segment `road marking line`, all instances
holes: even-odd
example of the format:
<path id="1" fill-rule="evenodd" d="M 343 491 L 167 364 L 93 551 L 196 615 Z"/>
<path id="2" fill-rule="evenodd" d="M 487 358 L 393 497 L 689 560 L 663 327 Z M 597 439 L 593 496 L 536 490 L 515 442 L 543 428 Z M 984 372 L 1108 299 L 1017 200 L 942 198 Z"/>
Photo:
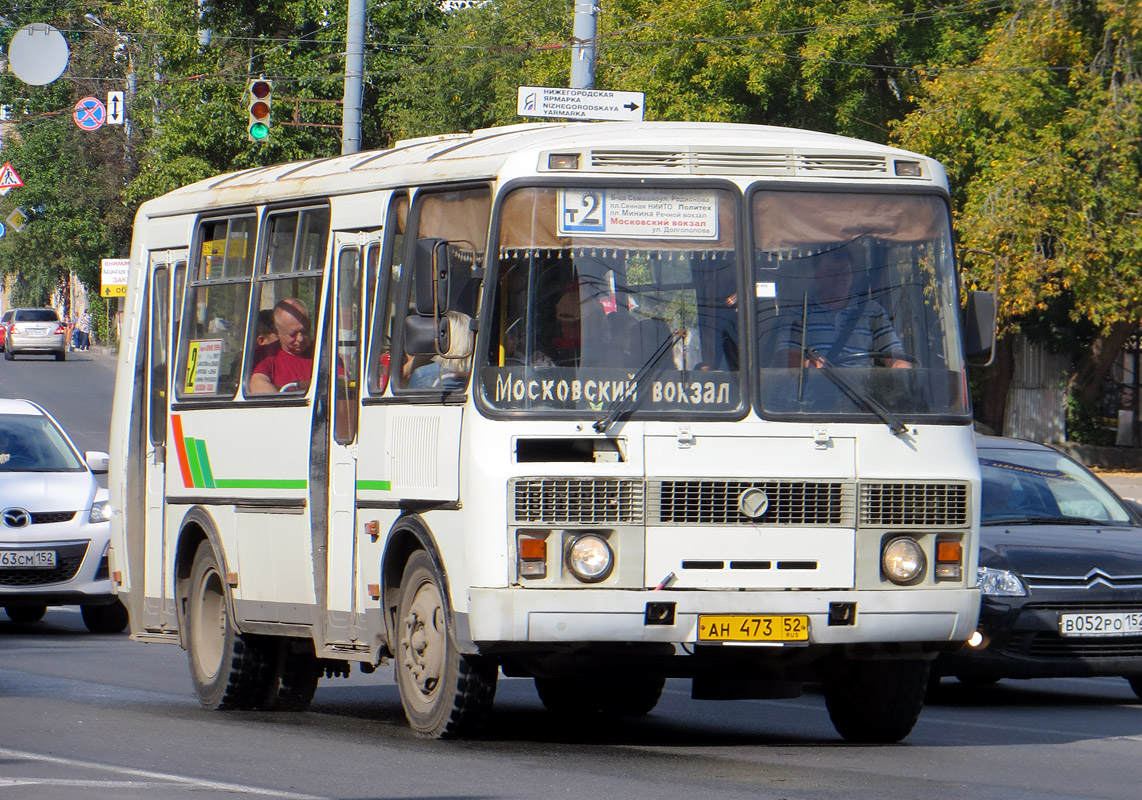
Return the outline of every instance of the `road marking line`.
<path id="1" fill-rule="evenodd" d="M 58 757 L 0 747 L 0 756 L 11 758 L 52 763 L 67 766 L 107 771 L 165 781 L 199 788 L 283 798 L 287 800 L 328 800 L 324 797 L 224 782 L 212 781 L 174 774 Z"/>

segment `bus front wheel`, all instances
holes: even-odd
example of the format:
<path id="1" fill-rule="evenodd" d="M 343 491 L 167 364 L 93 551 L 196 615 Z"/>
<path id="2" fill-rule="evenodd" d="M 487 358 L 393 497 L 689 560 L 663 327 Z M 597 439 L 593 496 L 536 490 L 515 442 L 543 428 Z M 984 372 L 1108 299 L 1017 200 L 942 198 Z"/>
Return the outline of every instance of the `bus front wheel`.
<path id="1" fill-rule="evenodd" d="M 449 738 L 467 734 L 479 727 L 489 716 L 494 698 L 498 668 L 488 660 L 463 655 L 457 649 L 448 629 L 442 588 L 427 552 L 417 550 L 404 568 L 397 604 L 395 670 L 399 692 L 407 720 L 417 735 L 428 738 Z"/>
<path id="2" fill-rule="evenodd" d="M 827 710 L 836 730 L 846 741 L 865 743 L 895 743 L 906 737 L 911 731 L 919 716 L 928 686 L 929 662 L 920 660 L 846 660 L 825 679 L 823 687 Z"/>
<path id="3" fill-rule="evenodd" d="M 249 709 L 257 703 L 264 688 L 266 665 L 254 641 L 236 631 L 231 619 L 223 574 L 210 542 L 201 542 L 194 557 L 188 587 L 185 624 L 189 665 L 196 694 L 203 707 L 210 710 Z"/>

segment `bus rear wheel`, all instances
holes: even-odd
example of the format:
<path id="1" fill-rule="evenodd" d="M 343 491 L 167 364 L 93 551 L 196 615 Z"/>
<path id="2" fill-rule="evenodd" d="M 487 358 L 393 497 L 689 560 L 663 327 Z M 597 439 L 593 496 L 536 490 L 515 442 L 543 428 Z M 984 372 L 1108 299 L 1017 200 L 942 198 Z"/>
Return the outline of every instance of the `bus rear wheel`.
<path id="1" fill-rule="evenodd" d="M 864 743 L 895 743 L 906 737 L 911 731 L 919 716 L 928 686 L 929 662 L 920 660 L 845 660 L 825 679 L 823 687 L 827 710 L 836 730 L 846 741 Z"/>
<path id="2" fill-rule="evenodd" d="M 293 642 L 287 638 L 262 638 L 259 644 L 266 661 L 265 691 L 257 706 L 265 710 L 295 712 L 307 710 L 314 696 L 322 673 L 319 661 L 314 654 L 312 641 Z"/>
<path id="3" fill-rule="evenodd" d="M 430 557 L 422 550 L 412 555 L 404 569 L 398 599 L 395 638 L 395 667 L 398 689 L 407 720 L 416 734 L 426 738 L 450 738 L 468 734 L 482 725 L 490 714 L 495 692 L 498 669 L 494 663 L 484 659 L 466 656 L 458 651 L 448 628 L 443 593 Z"/>
<path id="4" fill-rule="evenodd" d="M 235 628 L 231 619 L 224 577 L 210 542 L 202 542 L 194 557 L 188 584 L 185 624 L 189 665 L 196 694 L 203 707 L 209 710 L 250 709 L 263 698 L 266 680 L 266 663 L 253 638 L 242 635 Z"/>

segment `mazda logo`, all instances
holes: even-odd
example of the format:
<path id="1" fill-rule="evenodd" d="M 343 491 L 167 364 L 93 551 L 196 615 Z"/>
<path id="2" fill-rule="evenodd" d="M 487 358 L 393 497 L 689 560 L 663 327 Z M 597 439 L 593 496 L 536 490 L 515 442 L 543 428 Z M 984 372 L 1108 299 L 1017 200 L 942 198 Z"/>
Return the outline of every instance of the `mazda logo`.
<path id="1" fill-rule="evenodd" d="M 10 508 L 4 510 L 0 516 L 6 526 L 13 528 L 20 528 L 25 527 L 31 523 L 31 518 L 28 512 L 19 508 Z"/>

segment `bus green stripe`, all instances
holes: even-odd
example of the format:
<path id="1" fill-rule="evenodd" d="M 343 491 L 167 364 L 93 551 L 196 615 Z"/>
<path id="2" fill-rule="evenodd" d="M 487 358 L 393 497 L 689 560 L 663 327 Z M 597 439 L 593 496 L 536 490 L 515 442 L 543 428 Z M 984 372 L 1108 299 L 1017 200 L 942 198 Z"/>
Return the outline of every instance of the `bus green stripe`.
<path id="1" fill-rule="evenodd" d="M 202 488 L 205 486 L 198 458 L 197 441 L 190 437 L 186 437 L 185 441 L 187 457 L 193 481 L 193 488 Z"/>
<path id="2" fill-rule="evenodd" d="M 303 479 L 217 479 L 214 485 L 218 488 L 263 489 L 306 489 L 308 485 L 307 480 Z"/>
<path id="3" fill-rule="evenodd" d="M 359 479 L 356 484 L 358 490 L 391 491 L 391 481 L 383 480 L 361 480 Z"/>
<path id="4" fill-rule="evenodd" d="M 206 448 L 206 444 L 204 440 L 196 440 L 194 441 L 198 454 L 199 463 L 202 474 L 203 484 L 203 488 L 215 488 L 215 482 L 210 468 L 209 457 Z"/>

